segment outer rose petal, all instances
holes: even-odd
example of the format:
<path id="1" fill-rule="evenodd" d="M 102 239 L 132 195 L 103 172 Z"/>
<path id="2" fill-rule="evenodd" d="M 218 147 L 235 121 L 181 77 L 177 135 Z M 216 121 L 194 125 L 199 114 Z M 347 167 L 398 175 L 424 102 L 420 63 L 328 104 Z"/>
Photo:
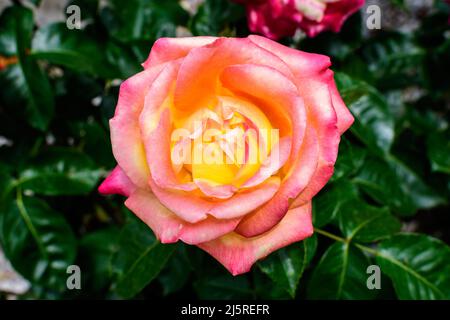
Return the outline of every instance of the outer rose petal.
<path id="1" fill-rule="evenodd" d="M 348 109 L 345 105 L 337 89 L 334 79 L 332 71 L 327 68 L 331 65 L 329 57 L 322 55 L 304 52 L 284 46 L 278 43 L 262 37 L 254 35 L 249 36 L 249 38 L 258 45 L 277 54 L 291 69 L 297 80 L 297 85 L 300 89 L 303 84 L 303 79 L 310 80 L 318 80 L 328 84 L 331 95 L 332 103 L 337 115 L 338 121 L 337 125 L 341 134 L 349 128 L 353 122 L 353 117 Z"/>
<path id="2" fill-rule="evenodd" d="M 106 179 L 104 180 L 98 188 L 98 191 L 102 194 L 120 194 L 128 197 L 135 189 L 135 186 L 119 166 L 116 166 Z"/>
<path id="3" fill-rule="evenodd" d="M 234 275 L 241 274 L 247 272 L 256 261 L 265 257 L 272 252 L 293 243 L 304 239 L 312 235 L 313 229 L 311 215 L 311 203 L 308 203 L 303 206 L 288 211 L 284 218 L 275 226 L 269 231 L 259 236 L 251 238 L 246 238 L 238 234 L 233 232 L 222 237 L 208 242 L 197 244 L 197 246 L 206 251 L 219 261 L 223 265 Z"/>
<path id="4" fill-rule="evenodd" d="M 143 67 L 146 69 L 152 66 L 155 66 L 162 63 L 178 59 L 184 57 L 194 48 L 203 46 L 213 42 L 218 38 L 214 37 L 199 36 L 199 37 L 171 38 L 161 38 L 156 41 L 155 42 L 147 59 L 143 64 Z"/>
<path id="5" fill-rule="evenodd" d="M 176 192 L 160 188 L 150 179 L 150 185 L 154 193 L 161 203 L 182 219 L 191 223 L 196 223 L 207 218 L 207 213 L 218 219 L 228 219 L 240 217 L 255 209 L 271 199 L 278 189 L 280 185 L 280 179 L 276 177 L 272 177 L 256 188 L 241 191 L 230 198 L 222 201 L 212 201 L 187 192 L 180 191 Z"/>
<path id="6" fill-rule="evenodd" d="M 303 81 L 303 85 L 300 89 L 304 98 L 308 114 L 308 124 L 316 128 L 318 135 L 318 141 L 320 153 L 317 168 L 307 187 L 301 193 L 297 199 L 303 203 L 307 202 L 326 184 L 333 174 L 335 161 L 336 161 L 340 139 L 340 135 L 337 126 L 337 119 L 335 111 L 332 104 L 329 89 L 327 85 L 317 81 L 312 80 L 308 81 Z"/>
<path id="7" fill-rule="evenodd" d="M 146 157 L 153 181 L 162 188 L 170 188 L 188 191 L 196 189 L 195 183 L 180 183 L 177 178 L 173 170 L 170 153 L 171 135 L 172 126 L 170 116 L 170 102 L 165 106 L 165 102 L 170 96 L 170 92 L 176 78 L 179 67 L 179 62 L 175 61 L 170 64 L 168 63 L 151 85 L 145 99 L 144 107 L 139 117 L 140 128 L 141 132 L 141 138 L 144 144 Z"/>
<path id="8" fill-rule="evenodd" d="M 333 82 L 327 86 L 330 91 L 332 108 L 324 88 L 315 81 L 303 81 L 303 87 L 304 95 L 310 110 L 314 114 L 313 118 L 318 119 L 316 126 L 319 130 L 320 134 L 319 142 L 321 151 L 321 154 L 318 167 L 310 183 L 295 200 L 291 205 L 291 209 L 299 206 L 313 198 L 319 192 L 332 176 L 334 171 L 334 165 L 338 154 L 338 150 L 341 134 L 350 127 L 354 120 L 353 117 L 343 102 L 338 92 L 334 83 L 332 70 L 326 70 L 324 77 L 328 77 L 328 79 Z M 335 110 L 336 116 L 333 115 Z M 334 87 L 333 91 L 330 87 Z M 335 119 L 337 116 L 337 124 Z"/>
<path id="9" fill-rule="evenodd" d="M 331 65 L 330 58 L 324 55 L 305 52 L 287 47 L 269 39 L 256 35 L 251 35 L 248 37 L 253 43 L 275 54 L 286 63 L 294 74 L 295 77 L 308 77 L 317 75 L 324 70 L 325 70 Z"/>
<path id="10" fill-rule="evenodd" d="M 210 210 L 210 214 L 217 218 L 224 219 L 234 217 L 239 217 L 248 213 L 270 200 L 280 187 L 280 179 L 274 176 L 268 179 L 256 188 L 241 191 L 240 193 L 235 194 L 235 196 L 221 203 L 217 204 Z"/>
<path id="11" fill-rule="evenodd" d="M 193 224 L 188 223 L 179 218 L 162 205 L 155 196 L 151 193 L 142 189 L 138 189 L 130 195 L 130 197 L 126 200 L 125 205 L 132 211 L 145 223 L 151 228 L 162 243 L 172 243 L 181 240 L 186 243 L 191 244 L 196 244 L 214 239 L 230 232 L 235 228 L 240 219 L 220 220 L 210 217 L 200 222 Z"/>
<path id="12" fill-rule="evenodd" d="M 110 121 L 111 138 L 113 154 L 119 165 L 134 184 L 142 188 L 146 188 L 149 174 L 149 170 L 146 163 L 144 148 L 141 137 L 138 120 L 143 106 L 145 95 L 150 85 L 162 70 L 162 65 L 145 70 L 128 79 L 121 84 L 118 102 L 114 116 Z"/>
<path id="13" fill-rule="evenodd" d="M 333 106 L 335 110 L 338 119 L 337 123 L 338 129 L 341 134 L 345 132 L 354 122 L 354 118 L 342 99 L 338 91 L 336 84 L 334 80 L 334 74 L 332 70 L 328 70 L 323 73 L 322 80 L 328 84 L 331 96 Z"/>

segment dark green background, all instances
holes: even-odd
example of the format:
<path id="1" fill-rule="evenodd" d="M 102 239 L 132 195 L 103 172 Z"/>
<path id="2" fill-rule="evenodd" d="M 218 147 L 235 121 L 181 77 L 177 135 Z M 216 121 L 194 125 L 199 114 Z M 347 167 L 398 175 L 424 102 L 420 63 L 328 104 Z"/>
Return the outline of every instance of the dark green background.
<path id="1" fill-rule="evenodd" d="M 324 33 L 313 39 L 281 39 L 284 44 L 331 56 L 340 92 L 355 117 L 355 125 L 343 136 L 334 177 L 313 201 L 316 232 L 313 237 L 278 251 L 256 264 L 248 274 L 233 277 L 217 262 L 198 248 L 181 244 L 160 245 L 147 227 L 125 209 L 122 196 L 100 196 L 95 188 L 115 165 L 111 152 L 108 122 L 114 112 L 120 81 L 139 71 L 155 39 L 164 36 L 176 36 L 179 25 L 195 35 L 247 36 L 245 9 L 226 0 L 207 0 L 194 15 L 187 12 L 175 0 L 111 0 L 100 8 L 97 0 L 74 0 L 73 4 L 80 6 L 83 30 L 68 30 L 63 22 L 37 27 L 34 12 L 17 1 L 0 14 L 0 56 L 18 58 L 18 62 L 0 71 L 0 135 L 9 142 L 0 147 L 0 242 L 5 254 L 17 271 L 31 282 L 31 290 L 18 298 L 29 299 L 196 297 L 200 298 L 339 299 L 450 299 L 450 179 L 449 83 L 450 46 L 449 9 L 441 0 L 429 8 L 411 8 L 401 1 L 383 1 L 382 30 L 368 31 L 365 26 L 365 16 L 362 11 L 349 19 L 340 34 Z M 79 264 L 82 274 L 82 290 L 66 290 L 67 265 Z M 382 290 L 368 290 L 366 267 L 372 264 L 380 265 L 382 273 Z M 405 28 L 409 20 L 418 23 L 416 28 Z M 40 1 L 24 1 L 38 6 Z"/>

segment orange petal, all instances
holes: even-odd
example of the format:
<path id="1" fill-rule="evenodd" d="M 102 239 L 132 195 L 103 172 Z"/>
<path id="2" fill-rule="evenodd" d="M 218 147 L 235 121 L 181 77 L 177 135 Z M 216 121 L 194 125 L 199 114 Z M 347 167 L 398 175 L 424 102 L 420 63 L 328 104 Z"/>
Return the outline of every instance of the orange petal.
<path id="1" fill-rule="evenodd" d="M 226 67 L 233 64 L 253 63 L 256 64 L 269 65 L 287 75 L 291 74 L 290 70 L 281 59 L 272 53 L 259 47 L 253 43 L 247 38 L 220 38 L 210 45 L 192 49 L 184 59 L 178 75 L 174 99 L 175 107 L 179 110 L 194 110 L 213 106 L 217 103 L 215 96 L 221 93 L 220 85 L 217 80 L 222 70 Z"/>
<path id="2" fill-rule="evenodd" d="M 162 63 L 167 62 L 181 58 L 185 57 L 193 48 L 204 46 L 209 44 L 213 42 L 218 38 L 215 37 L 187 37 L 183 38 L 161 38 L 156 41 L 155 42 L 147 59 L 143 64 L 143 67 L 146 69 L 150 67 L 155 66 Z"/>

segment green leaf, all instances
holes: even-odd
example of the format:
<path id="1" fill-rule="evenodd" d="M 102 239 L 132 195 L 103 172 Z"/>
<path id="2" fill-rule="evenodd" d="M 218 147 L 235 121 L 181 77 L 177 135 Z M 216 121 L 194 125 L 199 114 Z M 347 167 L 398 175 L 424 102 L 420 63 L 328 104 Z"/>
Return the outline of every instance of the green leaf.
<path id="1" fill-rule="evenodd" d="M 361 81 L 355 80 L 346 75 L 338 72 L 335 77 L 342 97 L 354 116 L 355 121 L 351 128 L 352 132 L 375 153 L 382 155 L 389 152 L 394 139 L 394 119 L 384 98 L 376 89 Z"/>
<path id="2" fill-rule="evenodd" d="M 165 296 L 176 292 L 180 290 L 188 281 L 192 270 L 188 267 L 190 262 L 187 256 L 185 245 L 178 243 L 176 251 L 171 257 L 165 268 L 158 278 L 163 288 L 163 293 Z"/>
<path id="3" fill-rule="evenodd" d="M 112 255 L 116 250 L 114 239 L 118 238 L 119 230 L 117 227 L 109 227 L 101 230 L 88 233 L 81 238 L 79 246 L 79 255 L 77 261 L 83 271 L 82 282 L 83 280 L 82 288 L 91 290 L 97 292 L 105 288 L 110 284 L 112 275 L 111 264 L 110 264 Z"/>
<path id="4" fill-rule="evenodd" d="M 351 175 L 357 172 L 359 168 L 363 165 L 367 152 L 366 150 L 362 148 L 351 143 L 349 140 L 342 136 L 339 148 L 339 152 L 337 160 L 335 166 L 334 173 L 329 182 L 333 182 L 337 180 Z"/>
<path id="5" fill-rule="evenodd" d="M 117 44 L 113 42 L 108 42 L 106 46 L 106 59 L 108 60 L 109 64 L 114 65 L 117 70 L 117 76 L 122 79 L 126 79 L 139 72 L 143 70 L 141 64 L 146 58 L 140 57 L 140 53 L 138 48 L 131 46 L 127 45 Z"/>
<path id="6" fill-rule="evenodd" d="M 375 293 L 367 288 L 366 283 L 368 275 L 366 273 L 367 268 L 370 264 L 368 260 L 360 251 L 355 249 L 348 243 L 336 242 L 328 248 L 315 268 L 308 286 L 307 296 L 311 299 L 353 299 L 357 300 L 374 298 Z"/>
<path id="7" fill-rule="evenodd" d="M 403 88 L 409 85 L 420 84 L 423 78 L 422 71 L 423 64 L 426 53 L 424 49 L 420 48 L 414 41 L 413 37 L 400 33 L 393 33 L 385 32 L 371 39 L 362 49 L 362 54 L 368 66 L 370 74 L 376 79 L 377 87 L 393 89 L 394 88 Z"/>
<path id="8" fill-rule="evenodd" d="M 176 247 L 175 245 L 161 244 L 156 238 L 150 229 L 142 222 L 135 219 L 127 223 L 124 227 L 119 238 L 116 255 L 113 258 L 113 270 L 118 276 L 115 290 L 122 298 L 132 298 L 137 294 L 158 275 L 165 265 L 174 251 Z"/>
<path id="9" fill-rule="evenodd" d="M 434 238 L 425 235 L 413 234 L 400 234 L 387 239 L 380 243 L 376 255 L 376 260 L 380 267 L 382 272 L 386 274 L 392 279 L 397 295 L 400 299 L 419 299 L 423 300 L 436 299 L 450 299 L 450 248 L 442 242 Z"/>
<path id="10" fill-rule="evenodd" d="M 49 195 L 73 195 L 89 193 L 96 185 L 100 177 L 104 172 L 96 167 L 92 160 L 88 156 L 73 149 L 67 148 L 59 148 L 55 147 L 48 150 L 33 161 L 20 173 L 18 182 L 24 189 L 28 189 L 40 194 Z"/>
<path id="11" fill-rule="evenodd" d="M 13 202 L 13 198 L 14 196 L 12 191 L 14 191 L 14 180 L 8 171 L 6 167 L 0 162 L 0 243 L 6 243 L 5 235 L 3 234 L 2 219 L 2 214 L 8 211 L 11 202 Z"/>
<path id="12" fill-rule="evenodd" d="M 201 35 L 216 36 L 220 35 L 225 29 L 228 29 L 236 23 L 238 19 L 245 17 L 245 10 L 243 6 L 230 2 L 232 1 L 211 0 L 207 0 L 199 7 L 197 12 L 189 23 L 190 29 L 193 34 L 197 36 Z"/>
<path id="13" fill-rule="evenodd" d="M 360 200 L 354 200 L 345 203 L 345 207 L 340 211 L 338 217 L 340 229 L 346 238 L 362 242 L 372 242 L 391 235 L 400 231 L 401 225 L 400 221 L 396 218 L 392 216 L 387 208 L 379 208 L 371 206 Z"/>
<path id="14" fill-rule="evenodd" d="M 387 205 L 400 214 L 406 216 L 414 214 L 419 209 L 431 208 L 437 205 L 444 203 L 444 199 L 434 190 L 429 187 L 415 172 L 399 160 L 392 156 L 388 156 L 383 160 L 373 157 L 368 158 L 354 181 L 358 183 L 366 193 L 367 193 L 375 200 L 383 205 Z"/>
<path id="15" fill-rule="evenodd" d="M 427 146 L 428 156 L 431 162 L 432 170 L 445 173 L 450 174 L 450 131 L 448 130 L 444 132 L 437 132 L 430 134 L 427 140 Z"/>
<path id="16" fill-rule="evenodd" d="M 164 2 L 157 0 L 131 0 L 127 1 L 117 0 L 111 0 L 101 13 L 102 21 L 113 37 L 121 41 L 126 42 L 141 40 L 155 40 L 162 37 L 174 37 L 176 34 L 176 27 L 179 25 L 185 25 L 189 16 L 182 8 L 177 0 L 165 0 Z"/>
<path id="17" fill-rule="evenodd" d="M 209 275 L 201 277 L 198 281 L 194 282 L 194 288 L 200 299 L 218 300 L 241 299 L 248 299 L 252 298 L 253 292 L 250 287 L 250 285 L 247 277 L 243 275 L 235 277 L 229 274 L 223 274 L 219 275 Z"/>
<path id="18" fill-rule="evenodd" d="M 105 78 L 114 78 L 117 74 L 114 69 L 113 65 L 109 64 L 104 53 L 105 49 L 98 41 L 90 37 L 82 30 L 69 30 L 65 23 L 53 23 L 45 26 L 37 30 L 32 41 L 32 48 L 31 55 L 38 59 L 43 59 L 55 64 L 59 64 L 80 72 L 86 72 L 92 75 L 98 75 Z"/>
<path id="19" fill-rule="evenodd" d="M 70 123 L 71 134 L 79 139 L 83 149 L 82 151 L 92 159 L 100 166 L 104 168 L 112 168 L 116 163 L 111 150 L 111 145 L 109 132 L 108 132 L 97 122 L 83 121 L 85 122 L 79 121 L 81 122 Z"/>
<path id="20" fill-rule="evenodd" d="M 409 124 L 410 128 L 419 135 L 425 135 L 431 133 L 435 131 L 445 131 L 449 126 L 448 121 L 439 113 L 427 108 L 420 108 L 420 105 L 424 103 L 420 99 L 415 107 L 409 108 L 407 114 L 405 115 L 407 118 L 407 124 Z"/>
<path id="21" fill-rule="evenodd" d="M 327 224 L 333 220 L 341 208 L 341 206 L 347 201 L 356 198 L 357 194 L 357 190 L 356 185 L 344 179 L 335 182 L 321 191 L 313 200 L 313 225 L 319 228 Z"/>
<path id="22" fill-rule="evenodd" d="M 21 105 L 25 106 L 26 119 L 32 127 L 42 130 L 45 130 L 48 126 L 54 112 L 54 101 L 49 81 L 36 62 L 28 53 L 34 24 L 32 11 L 23 7 L 14 6 L 6 9 L 0 18 L 0 28 L 2 32 L 0 35 L 0 54 L 9 57 L 16 57 L 19 61 L 15 64 L 10 65 L 0 72 L 0 85 L 7 90 L 2 90 L 2 95 L 9 104 L 16 105 Z"/>
<path id="23" fill-rule="evenodd" d="M 298 243 L 296 243 L 288 247 L 278 250 L 262 261 L 257 264 L 261 270 L 265 274 L 282 288 L 285 288 L 292 298 L 294 298 L 300 278 L 313 257 L 315 253 L 317 245 L 317 239 L 315 235 Z"/>
<path id="24" fill-rule="evenodd" d="M 258 268 L 252 268 L 252 278 L 256 296 L 258 299 L 269 300 L 288 300 L 293 298 L 288 292 L 285 287 L 283 287 L 277 283 L 272 281 L 269 277 Z"/>
<path id="25" fill-rule="evenodd" d="M 13 187 L 14 183 L 14 181 L 7 169 L 5 165 L 4 167 L 1 162 L 0 165 L 0 208 L 3 201 L 3 199 L 6 198 L 7 194 L 9 194 Z"/>
<path id="26" fill-rule="evenodd" d="M 61 291 L 65 290 L 67 277 L 66 268 L 74 262 L 76 253 L 76 241 L 73 233 L 63 216 L 49 207 L 44 201 L 31 197 L 24 197 L 19 190 L 16 199 L 7 204 L 5 211 L 0 214 L 0 223 L 2 246 L 6 255 L 13 265 L 15 269 L 30 281 L 48 288 Z"/>

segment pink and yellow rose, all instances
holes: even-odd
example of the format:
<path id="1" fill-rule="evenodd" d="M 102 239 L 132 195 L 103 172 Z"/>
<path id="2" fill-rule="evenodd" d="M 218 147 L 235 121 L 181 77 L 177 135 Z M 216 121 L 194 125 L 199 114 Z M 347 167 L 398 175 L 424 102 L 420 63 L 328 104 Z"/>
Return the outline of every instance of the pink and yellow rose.
<path id="1" fill-rule="evenodd" d="M 338 32 L 347 18 L 358 10 L 364 4 L 364 0 L 233 0 L 236 2 L 244 4 L 246 6 L 249 28 L 252 32 L 261 34 L 272 39 L 277 39 L 287 36 L 293 36 L 298 28 L 304 31 L 309 37 L 313 37 L 322 32 L 328 30 Z"/>
<path id="2" fill-rule="evenodd" d="M 311 200 L 332 176 L 341 134 L 352 124 L 353 118 L 338 93 L 328 57 L 295 50 L 259 36 L 250 36 L 246 38 L 224 38 L 204 37 L 182 38 L 163 38 L 156 41 L 142 71 L 122 83 L 115 115 L 110 121 L 112 148 L 118 165 L 98 189 L 102 194 L 120 194 L 127 197 L 125 205 L 150 227 L 162 243 L 182 242 L 197 246 L 211 254 L 234 275 L 247 272 L 255 262 L 276 250 L 312 235 Z"/>

